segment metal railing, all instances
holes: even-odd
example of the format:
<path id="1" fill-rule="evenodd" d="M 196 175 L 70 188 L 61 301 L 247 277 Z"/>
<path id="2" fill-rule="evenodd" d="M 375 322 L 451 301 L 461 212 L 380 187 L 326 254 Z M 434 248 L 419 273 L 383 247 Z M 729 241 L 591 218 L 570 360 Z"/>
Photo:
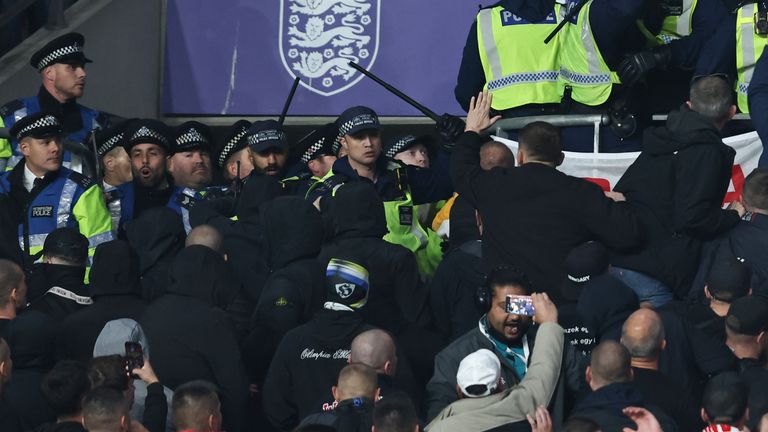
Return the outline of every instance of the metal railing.
<path id="1" fill-rule="evenodd" d="M 504 138 L 509 138 L 507 130 L 518 130 L 530 123 L 538 121 L 546 122 L 558 127 L 579 126 L 591 126 L 594 128 L 593 137 L 593 153 L 599 153 L 600 135 L 600 130 L 601 126 L 606 126 L 611 122 L 606 114 L 591 114 L 589 115 L 552 115 L 532 116 L 503 119 L 498 121 L 491 129 L 495 131 L 495 135 Z"/>

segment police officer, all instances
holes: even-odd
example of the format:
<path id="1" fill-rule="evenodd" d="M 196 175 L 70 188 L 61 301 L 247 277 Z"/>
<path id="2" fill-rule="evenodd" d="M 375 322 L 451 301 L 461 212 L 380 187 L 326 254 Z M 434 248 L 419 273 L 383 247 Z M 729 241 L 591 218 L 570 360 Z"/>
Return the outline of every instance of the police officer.
<path id="1" fill-rule="evenodd" d="M 189 210 L 199 201 L 205 198 L 212 180 L 211 161 L 210 157 L 211 145 L 211 139 L 208 127 L 198 122 L 191 121 L 182 124 L 175 129 L 167 168 L 174 181 L 174 190 L 167 205 L 181 215 L 186 232 L 190 232 L 192 228 L 189 218 Z"/>
<path id="2" fill-rule="evenodd" d="M 487 91 L 494 94 L 493 108 L 507 116 L 520 116 L 554 112 L 561 98 L 558 92 L 557 80 L 559 73 L 559 42 L 557 37 L 547 45 L 543 41 L 556 26 L 561 17 L 561 6 L 553 1 L 530 0 L 526 1 L 502 1 L 493 6 L 480 10 L 469 32 L 464 50 L 455 90 L 455 97 L 464 110 L 468 110 L 470 99 L 480 91 Z"/>
<path id="3" fill-rule="evenodd" d="M 242 179 L 248 177 L 253 169 L 247 142 L 247 133 L 251 123 L 245 120 L 239 120 L 231 126 L 216 152 L 215 161 L 218 166 L 222 171 L 224 178 L 229 181 L 233 181 L 237 178 Z"/>
<path id="4" fill-rule="evenodd" d="M 142 212 L 150 208 L 166 206 L 174 191 L 172 179 L 166 172 L 166 165 L 167 155 L 170 144 L 168 127 L 160 121 L 149 119 L 140 119 L 132 122 L 126 128 L 123 139 L 123 145 L 127 152 L 131 161 L 132 181 L 118 186 L 117 192 L 120 203 L 120 224 L 119 228 L 121 232 L 124 223 L 139 217 Z"/>
<path id="5" fill-rule="evenodd" d="M 427 136 L 416 137 L 412 135 L 407 135 L 395 139 L 388 142 L 384 149 L 384 153 L 387 157 L 401 162 L 406 165 L 416 166 L 423 168 L 430 168 L 430 158 L 435 152 L 435 147 L 431 137 Z"/>
<path id="6" fill-rule="evenodd" d="M 299 170 L 297 174 L 282 180 L 283 187 L 287 193 L 306 197 L 313 185 L 326 178 L 337 158 L 333 148 L 338 132 L 334 123 L 329 123 L 320 128 L 314 130 L 302 139 L 291 152 L 289 166 L 298 166 Z"/>
<path id="7" fill-rule="evenodd" d="M 288 143 L 287 138 L 281 126 L 277 121 L 271 120 L 253 122 L 247 133 L 247 139 L 249 147 L 250 157 L 254 168 L 253 173 L 261 175 L 275 176 L 278 179 L 283 177 L 288 153 Z"/>
<path id="8" fill-rule="evenodd" d="M 629 86 L 634 85 L 651 73 L 648 77 L 652 83 L 647 88 L 654 93 L 645 96 L 653 101 L 653 109 L 657 111 L 673 109 L 687 99 L 687 90 L 691 75 L 691 69 L 695 66 L 703 47 L 722 21 L 728 18 L 728 10 L 720 0 L 646 0 L 646 11 L 634 28 L 628 29 L 632 33 L 638 33 L 645 44 L 644 49 L 625 58 L 619 66 L 617 71 L 622 83 Z"/>
<path id="9" fill-rule="evenodd" d="M 112 240 L 112 223 L 100 188 L 90 179 L 62 166 L 62 124 L 55 115 L 44 113 L 37 113 L 25 117 L 14 123 L 9 133 L 17 140 L 23 158 L 11 171 L 0 175 L 0 193 L 8 195 L 17 219 L 19 244 L 24 252 L 25 263 L 28 267 L 39 258 L 46 236 L 56 228 L 67 227 L 76 229 L 89 240 L 89 257 L 101 242 Z"/>
<path id="10" fill-rule="evenodd" d="M 315 188 L 308 198 L 314 201 L 314 195 L 319 196 L 331 194 L 335 186 L 352 181 L 369 181 L 373 183 L 385 206 L 388 232 L 384 239 L 392 243 L 399 244 L 415 252 L 429 245 L 429 238 L 414 211 L 414 205 L 436 202 L 451 196 L 452 188 L 446 176 L 434 170 L 403 165 L 396 161 L 389 161 L 382 151 L 379 120 L 377 114 L 371 109 L 362 105 L 346 109 L 336 121 L 340 144 L 348 154 L 335 162 L 330 175 Z M 429 277 L 429 267 L 420 265 L 423 276 Z"/>
<path id="11" fill-rule="evenodd" d="M 23 117 L 42 111 L 54 114 L 60 119 L 66 139 L 80 143 L 84 142 L 88 132 L 98 127 L 105 126 L 108 121 L 108 114 L 78 104 L 76 100 L 83 96 L 86 80 L 85 64 L 91 62 L 83 53 L 84 37 L 78 33 L 68 33 L 53 40 L 32 55 L 30 63 L 41 75 L 42 83 L 37 95 L 11 101 L 0 107 L 0 127 L 11 127 Z M 17 141 L 0 139 L 0 171 L 5 164 L 7 170 L 12 169 L 23 157 Z M 82 156 L 73 160 L 71 152 L 65 151 L 63 155 L 64 166 L 82 173 Z"/>
<path id="12" fill-rule="evenodd" d="M 112 218 L 113 234 L 117 234 L 120 220 L 120 202 L 117 186 L 132 181 L 131 161 L 122 143 L 124 136 L 125 129 L 129 122 L 128 120 L 114 126 L 94 131 L 94 139 L 96 143 L 96 150 L 102 174 L 101 182 L 106 202 Z"/>

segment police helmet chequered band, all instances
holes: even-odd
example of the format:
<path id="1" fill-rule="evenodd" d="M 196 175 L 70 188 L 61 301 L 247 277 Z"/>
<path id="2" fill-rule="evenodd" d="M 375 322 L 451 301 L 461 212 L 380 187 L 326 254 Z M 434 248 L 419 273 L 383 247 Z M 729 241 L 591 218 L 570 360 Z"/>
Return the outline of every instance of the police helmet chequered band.
<path id="1" fill-rule="evenodd" d="M 317 141 L 312 144 L 302 155 L 300 160 L 305 164 L 316 157 L 318 152 L 322 149 L 326 141 L 326 137 L 320 137 Z"/>
<path id="2" fill-rule="evenodd" d="M 416 137 L 412 135 L 408 135 L 399 139 L 388 149 L 386 151 L 385 155 L 390 158 L 393 158 L 397 154 L 401 152 L 415 141 L 416 141 Z"/>
<path id="3" fill-rule="evenodd" d="M 349 134 L 352 130 L 360 130 L 364 129 L 369 126 L 372 128 L 379 128 L 379 122 L 377 116 L 370 114 L 365 113 L 357 115 L 351 119 L 343 123 L 339 127 L 339 137 Z"/>
<path id="4" fill-rule="evenodd" d="M 264 130 L 252 134 L 248 136 L 248 142 L 249 146 L 255 146 L 262 143 L 270 141 L 286 141 L 287 139 L 285 134 L 281 131 L 274 129 L 270 129 Z"/>
<path id="5" fill-rule="evenodd" d="M 143 139 L 152 139 L 162 143 L 166 146 L 168 145 L 168 141 L 166 137 L 162 134 L 146 126 L 142 126 L 131 136 L 130 141 L 137 142 Z"/>
<path id="6" fill-rule="evenodd" d="M 118 143 L 124 138 L 124 133 L 121 132 L 109 138 L 99 147 L 97 152 L 99 156 L 103 156 L 110 151 L 118 146 Z"/>
<path id="7" fill-rule="evenodd" d="M 50 65 L 56 63 L 56 61 L 66 56 L 79 53 L 83 53 L 83 47 L 76 43 L 74 44 L 56 49 L 44 57 L 40 61 L 37 65 L 37 69 L 41 70 Z"/>
<path id="8" fill-rule="evenodd" d="M 36 132 L 42 132 L 61 133 L 61 123 L 56 116 L 48 114 L 41 117 L 29 124 L 20 128 L 15 134 L 17 139 L 18 140 L 31 135 L 35 135 Z"/>
<path id="9" fill-rule="evenodd" d="M 231 154 L 232 150 L 236 147 L 247 133 L 248 131 L 248 126 L 244 127 L 238 132 L 226 143 L 219 156 L 218 161 L 219 166 L 223 167 L 226 160 Z"/>
<path id="10" fill-rule="evenodd" d="M 194 128 L 190 128 L 185 132 L 177 137 L 175 141 L 177 147 L 183 147 L 191 145 L 208 145 L 209 141 L 206 136 L 196 129 Z"/>

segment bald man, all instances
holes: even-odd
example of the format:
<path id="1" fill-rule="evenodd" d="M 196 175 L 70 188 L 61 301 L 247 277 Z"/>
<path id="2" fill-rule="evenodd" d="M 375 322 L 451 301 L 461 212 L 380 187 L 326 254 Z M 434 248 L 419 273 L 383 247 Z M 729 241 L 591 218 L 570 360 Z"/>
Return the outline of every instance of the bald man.
<path id="1" fill-rule="evenodd" d="M 493 168 L 498 167 L 508 169 L 515 167 L 515 158 L 511 149 L 504 144 L 496 141 L 491 141 L 482 145 L 480 149 L 480 167 L 484 170 L 490 170 Z"/>
<path id="2" fill-rule="evenodd" d="M 326 425 L 336 428 L 340 425 L 344 424 L 344 431 L 370 431 L 373 423 L 373 413 L 374 403 L 379 399 L 380 391 L 378 386 L 376 370 L 363 364 L 349 364 L 343 368 L 339 374 L 337 385 L 332 387 L 331 391 L 336 402 L 334 409 L 318 414 L 314 414 L 307 417 L 302 421 L 300 426 L 313 425 Z"/>
<path id="3" fill-rule="evenodd" d="M 603 431 L 621 431 L 625 427 L 634 428 L 634 422 L 621 411 L 625 408 L 631 406 L 648 408 L 659 421 L 664 431 L 674 431 L 678 430 L 675 424 L 665 413 L 655 406 L 646 404 L 642 395 L 632 382 L 634 375 L 631 365 L 631 356 L 628 350 L 617 342 L 608 340 L 601 343 L 592 351 L 592 359 L 586 371 L 586 379 L 587 383 L 593 391 L 575 406 L 570 417 L 584 417 L 595 421 Z"/>
<path id="4" fill-rule="evenodd" d="M 702 428 L 697 411 L 697 405 L 686 389 L 678 385 L 658 370 L 659 356 L 666 347 L 665 331 L 661 317 L 654 311 L 650 309 L 640 309 L 628 317 L 622 328 L 621 343 L 630 353 L 635 386 L 647 402 L 657 406 L 674 420 L 681 430 L 698 430 Z"/>
<path id="5" fill-rule="evenodd" d="M 380 375 L 395 376 L 396 372 L 397 364 L 396 346 L 394 341 L 388 332 L 378 329 L 363 332 L 353 339 L 351 346 L 351 351 L 349 361 L 350 364 L 363 364 L 372 368 Z"/>
<path id="6" fill-rule="evenodd" d="M 195 245 L 200 245 L 208 247 L 218 254 L 226 257 L 223 247 L 223 237 L 217 229 L 210 225 L 199 225 L 192 229 L 186 238 L 185 247 L 189 247 Z"/>

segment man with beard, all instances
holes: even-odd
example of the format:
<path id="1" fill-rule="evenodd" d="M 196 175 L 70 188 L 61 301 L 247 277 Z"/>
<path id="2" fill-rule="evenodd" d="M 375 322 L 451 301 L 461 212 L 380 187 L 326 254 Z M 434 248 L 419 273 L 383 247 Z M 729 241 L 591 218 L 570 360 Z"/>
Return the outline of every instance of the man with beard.
<path id="1" fill-rule="evenodd" d="M 286 162 L 288 150 L 288 144 L 286 136 L 280 124 L 273 120 L 255 121 L 248 130 L 247 135 L 247 139 L 250 151 L 250 158 L 254 168 L 253 172 L 259 175 L 275 176 L 279 179 L 283 174 Z"/>
<path id="2" fill-rule="evenodd" d="M 84 56 L 83 48 L 85 41 L 80 33 L 68 33 L 53 40 L 32 55 L 30 65 L 40 72 L 42 83 L 37 95 L 11 101 L 0 107 L 0 127 L 10 128 L 23 117 L 40 112 L 47 112 L 56 115 L 62 123 L 65 138 L 80 143 L 85 142 L 88 131 L 106 125 L 109 115 L 79 104 L 75 101 L 83 96 L 86 80 L 85 64 L 92 62 Z M 0 171 L 12 169 L 23 157 L 18 140 L 14 138 L 10 140 L 0 139 Z M 82 161 L 73 161 L 71 153 L 64 151 L 63 156 L 63 166 L 80 172 L 82 168 Z"/>
<path id="3" fill-rule="evenodd" d="M 190 121 L 181 125 L 175 130 L 167 167 L 168 171 L 173 177 L 175 188 L 167 205 L 181 215 L 184 223 L 185 230 L 188 234 L 192 228 L 189 218 L 189 210 L 199 201 L 203 200 L 207 193 L 206 189 L 212 181 L 211 160 L 210 156 L 211 144 L 210 132 L 208 127 L 198 122 Z"/>
<path id="4" fill-rule="evenodd" d="M 149 119 L 141 119 L 133 122 L 126 130 L 124 134 L 123 144 L 130 158 L 133 181 L 117 186 L 120 203 L 119 231 L 122 235 L 125 222 L 138 218 L 142 212 L 150 208 L 164 206 L 168 203 L 171 195 L 174 191 L 171 178 L 166 175 L 166 156 L 169 148 L 168 127 L 160 121 Z"/>
<path id="5" fill-rule="evenodd" d="M 432 419 L 444 408 L 457 399 L 456 386 L 456 375 L 460 361 L 468 355 L 482 348 L 492 351 L 499 359 L 502 365 L 501 378 L 507 388 L 514 386 L 522 380 L 526 374 L 533 343 L 529 335 L 532 317 L 508 313 L 506 307 L 506 299 L 508 295 L 530 295 L 531 289 L 530 284 L 522 273 L 510 267 L 500 266 L 490 273 L 478 298 L 483 297 L 483 301 L 479 301 L 487 312 L 480 318 L 479 325 L 440 352 L 435 359 L 435 372 L 427 387 L 428 419 Z"/>

